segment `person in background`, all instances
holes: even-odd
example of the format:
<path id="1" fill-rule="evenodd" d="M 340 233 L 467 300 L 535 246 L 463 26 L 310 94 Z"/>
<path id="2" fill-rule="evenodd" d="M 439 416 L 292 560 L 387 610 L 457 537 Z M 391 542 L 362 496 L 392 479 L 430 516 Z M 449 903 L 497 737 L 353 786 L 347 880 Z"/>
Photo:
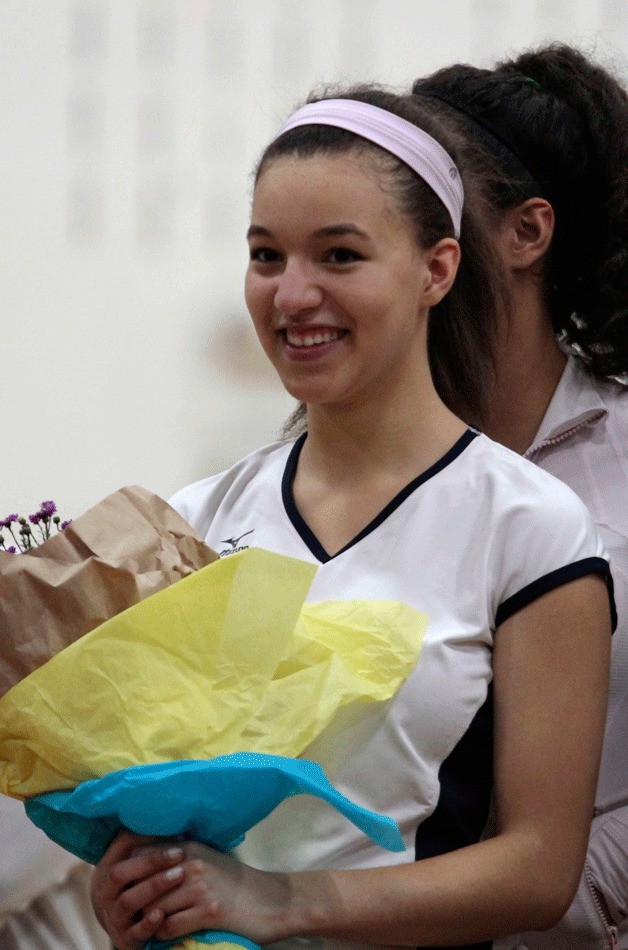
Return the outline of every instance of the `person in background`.
<path id="1" fill-rule="evenodd" d="M 345 795 L 398 821 L 406 849 L 393 855 L 381 851 L 340 816 L 310 796 L 294 796 L 249 833 L 233 858 L 196 842 L 150 842 L 122 831 L 96 868 L 92 890 L 96 912 L 119 950 L 136 950 L 151 937 L 169 939 L 204 928 L 233 931 L 264 945 L 284 941 L 283 947 L 347 945 L 488 946 L 497 935 L 556 922 L 572 900 L 582 869 L 602 739 L 612 619 L 603 546 L 583 503 L 564 484 L 470 427 L 453 409 L 474 394 L 478 407 L 489 361 L 496 267 L 477 211 L 478 195 L 459 162 L 461 142 L 412 97 L 361 87 L 307 104 L 295 113 L 265 152 L 257 171 L 248 236 L 247 304 L 260 342 L 288 392 L 305 406 L 306 432 L 259 449 L 228 470 L 180 491 L 171 502 L 210 545 L 226 555 L 224 538 L 247 537 L 247 543 L 317 565 L 307 601 L 368 611 L 378 625 L 385 608 L 417 635 L 425 627 L 420 659 L 393 699 L 345 710 L 306 750 Z M 502 824 L 494 839 L 478 841 L 487 818 L 493 775 Z"/>
<path id="2" fill-rule="evenodd" d="M 92 868 L 52 842 L 27 817 L 21 802 L 0 794 L 0 947 L 4 950 L 110 950 L 112 944 L 96 920 L 89 896 Z"/>
<path id="3" fill-rule="evenodd" d="M 612 74 L 567 45 L 551 45 L 504 62 L 492 70 L 453 65 L 415 82 L 412 90 L 421 101 L 438 104 L 459 126 L 494 168 L 486 178 L 494 214 L 493 237 L 507 271 L 508 306 L 503 310 L 495 344 L 495 373 L 482 419 L 482 431 L 567 483 L 589 507 L 610 556 L 619 620 L 613 639 L 610 691 L 602 761 L 585 866 L 575 900 L 561 922 L 545 932 L 528 932 L 497 942 L 500 950 L 592 950 L 628 948 L 628 384 L 627 103 L 626 90 Z"/>

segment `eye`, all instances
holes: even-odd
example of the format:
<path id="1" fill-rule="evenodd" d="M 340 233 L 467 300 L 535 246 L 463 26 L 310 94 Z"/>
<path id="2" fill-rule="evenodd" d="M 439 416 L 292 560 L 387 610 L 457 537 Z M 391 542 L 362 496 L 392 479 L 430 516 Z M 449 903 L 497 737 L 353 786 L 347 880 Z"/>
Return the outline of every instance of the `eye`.
<path id="1" fill-rule="evenodd" d="M 363 260 L 363 256 L 357 252 L 347 247 L 331 247 L 326 253 L 326 259 L 329 263 L 336 264 L 348 264 Z"/>
<path id="2" fill-rule="evenodd" d="M 252 247 L 250 250 L 250 260 L 262 264 L 266 264 L 275 263 L 281 259 L 279 252 L 272 248 L 268 247 Z"/>

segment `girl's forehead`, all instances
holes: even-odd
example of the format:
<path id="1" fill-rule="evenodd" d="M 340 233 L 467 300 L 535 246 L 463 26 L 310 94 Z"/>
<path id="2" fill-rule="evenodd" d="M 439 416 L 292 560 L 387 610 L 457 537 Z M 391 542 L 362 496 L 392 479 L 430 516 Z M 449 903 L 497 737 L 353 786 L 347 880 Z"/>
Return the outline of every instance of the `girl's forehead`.
<path id="1" fill-rule="evenodd" d="M 290 153 L 273 157 L 262 169 L 256 181 L 255 191 L 263 181 L 283 184 L 286 178 L 293 178 L 306 181 L 315 178 L 344 180 L 355 177 L 374 183 L 380 183 L 382 176 L 382 172 L 373 155 L 359 149 L 336 153 L 316 152 L 310 155 L 302 155 Z"/>
<path id="2" fill-rule="evenodd" d="M 274 158 L 261 170 L 253 194 L 252 217 L 259 213 L 274 215 L 288 206 L 301 213 L 317 209 L 346 214 L 350 211 L 389 214 L 398 212 L 388 190 L 382 187 L 382 173 L 371 155 L 351 151 L 338 154 L 318 153 L 308 156 L 289 154 Z"/>

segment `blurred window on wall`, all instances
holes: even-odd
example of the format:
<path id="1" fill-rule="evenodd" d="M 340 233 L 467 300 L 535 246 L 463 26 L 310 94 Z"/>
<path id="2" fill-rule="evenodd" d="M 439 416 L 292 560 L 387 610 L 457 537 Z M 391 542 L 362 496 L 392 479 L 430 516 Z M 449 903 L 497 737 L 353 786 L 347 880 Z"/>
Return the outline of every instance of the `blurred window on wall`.
<path id="1" fill-rule="evenodd" d="M 164 253 L 175 249 L 177 233 L 177 214 L 176 159 L 179 118 L 173 79 L 177 62 L 177 42 L 179 22 L 175 15 L 178 4 L 172 0 L 143 0 L 138 6 L 136 21 L 137 81 L 136 91 L 136 193 L 135 198 L 136 220 L 136 241 L 140 250 Z"/>
<path id="2" fill-rule="evenodd" d="M 211 246 L 216 244 L 216 235 L 220 234 L 222 241 L 236 242 L 241 241 L 244 249 L 245 243 L 243 234 L 241 234 L 239 226 L 241 218 L 233 212 L 240 209 L 241 197 L 230 193 L 217 194 L 210 189 L 205 204 L 205 235 L 207 245 Z"/>
<path id="3" fill-rule="evenodd" d="M 103 96 L 99 93 L 89 94 L 70 92 L 67 99 L 67 144 L 69 151 L 98 150 L 103 147 L 105 135 L 105 104 Z"/>
<path id="4" fill-rule="evenodd" d="M 138 155 L 140 159 L 148 159 L 152 157 L 169 155 L 174 149 L 175 141 L 175 111 L 174 104 L 170 101 L 153 95 L 146 97 L 141 97 L 138 102 L 137 121 L 137 143 Z"/>
<path id="5" fill-rule="evenodd" d="M 300 3 L 293 6 L 283 6 L 282 15 L 274 18 L 273 57 L 273 73 L 279 83 L 284 85 L 295 79 L 299 79 L 310 71 L 312 52 L 309 31 L 304 30 L 304 8 Z"/>
<path id="6" fill-rule="evenodd" d="M 241 241 L 240 218 L 244 185 L 248 171 L 244 157 L 246 153 L 246 128 L 242 118 L 247 103 L 234 100 L 233 89 L 242 89 L 243 79 L 249 70 L 246 54 L 247 30 L 246 14 L 241 4 L 235 5 L 228 18 L 212 15 L 211 5 L 199 6 L 198 12 L 204 11 L 204 48 L 205 94 L 202 119 L 203 166 L 206 170 L 203 231 L 207 248 L 216 247 L 216 236 L 220 234 L 220 243 Z"/>
<path id="7" fill-rule="evenodd" d="M 358 64 L 362 75 L 377 75 L 378 45 L 376 39 L 378 33 L 380 12 L 375 4 L 363 4 L 358 0 L 343 0 L 340 9 L 339 35 L 338 40 L 340 61 L 349 64 Z"/>
<path id="8" fill-rule="evenodd" d="M 156 0 L 151 0 L 142 5 L 138 13 L 137 22 L 137 57 L 139 66 L 155 68 L 170 68 L 175 65 L 176 57 L 176 27 L 172 12 L 177 3 L 172 0 L 167 4 Z"/>
<path id="9" fill-rule="evenodd" d="M 504 3 L 499 0 L 470 0 L 470 20 L 473 30 L 472 46 L 473 50 L 473 59 L 482 59 L 486 47 L 487 37 L 506 37 L 512 35 L 513 2 Z M 549 8 L 550 4 L 543 4 Z"/>
<path id="10" fill-rule="evenodd" d="M 165 174 L 143 180 L 138 184 L 136 200 L 136 224 L 138 245 L 144 250 L 161 250 L 169 248 L 175 243 L 176 233 L 176 188 L 171 175 Z"/>
<path id="11" fill-rule="evenodd" d="M 235 10 L 233 16 L 227 20 L 221 19 L 218 30 L 216 19 L 210 16 L 205 23 L 205 65 L 207 77 L 211 84 L 230 79 L 236 81 L 242 76 L 246 68 L 245 57 L 245 26 Z"/>
<path id="12" fill-rule="evenodd" d="M 101 0 L 75 0 L 68 9 L 68 83 L 65 107 L 68 180 L 66 192 L 66 244 L 73 249 L 94 249 L 102 245 L 106 230 L 107 208 L 105 155 L 106 147 L 106 104 L 104 92 L 107 69 L 109 4 Z"/>
<path id="13" fill-rule="evenodd" d="M 75 248 L 94 248 L 100 244 L 104 236 L 105 230 L 105 189 L 101 181 L 87 173 L 78 175 L 70 180 L 67 187 L 66 216 L 66 239 L 69 246 Z"/>
<path id="14" fill-rule="evenodd" d="M 220 170 L 231 182 L 234 177 L 234 169 L 238 168 L 242 162 L 245 151 L 244 130 L 241 122 L 227 103 L 218 96 L 211 96 L 205 109 L 204 126 L 205 149 L 209 167 L 213 170 Z M 215 188 L 218 183 L 214 180 L 209 182 L 211 188 Z"/>
<path id="15" fill-rule="evenodd" d="M 72 3 L 69 11 L 68 52 L 70 58 L 79 60 L 104 59 L 106 55 L 107 39 L 107 24 L 108 4 L 101 0 L 82 0 Z"/>

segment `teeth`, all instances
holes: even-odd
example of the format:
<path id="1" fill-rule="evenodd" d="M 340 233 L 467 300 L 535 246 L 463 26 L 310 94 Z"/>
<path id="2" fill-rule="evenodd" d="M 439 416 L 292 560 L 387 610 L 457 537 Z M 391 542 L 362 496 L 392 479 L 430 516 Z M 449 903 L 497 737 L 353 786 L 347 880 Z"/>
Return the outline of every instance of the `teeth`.
<path id="1" fill-rule="evenodd" d="M 335 330 L 329 331 L 320 331 L 302 336 L 287 329 L 286 336 L 290 345 L 298 347 L 310 347 L 314 345 L 318 345 L 331 342 L 339 338 L 340 332 Z"/>

